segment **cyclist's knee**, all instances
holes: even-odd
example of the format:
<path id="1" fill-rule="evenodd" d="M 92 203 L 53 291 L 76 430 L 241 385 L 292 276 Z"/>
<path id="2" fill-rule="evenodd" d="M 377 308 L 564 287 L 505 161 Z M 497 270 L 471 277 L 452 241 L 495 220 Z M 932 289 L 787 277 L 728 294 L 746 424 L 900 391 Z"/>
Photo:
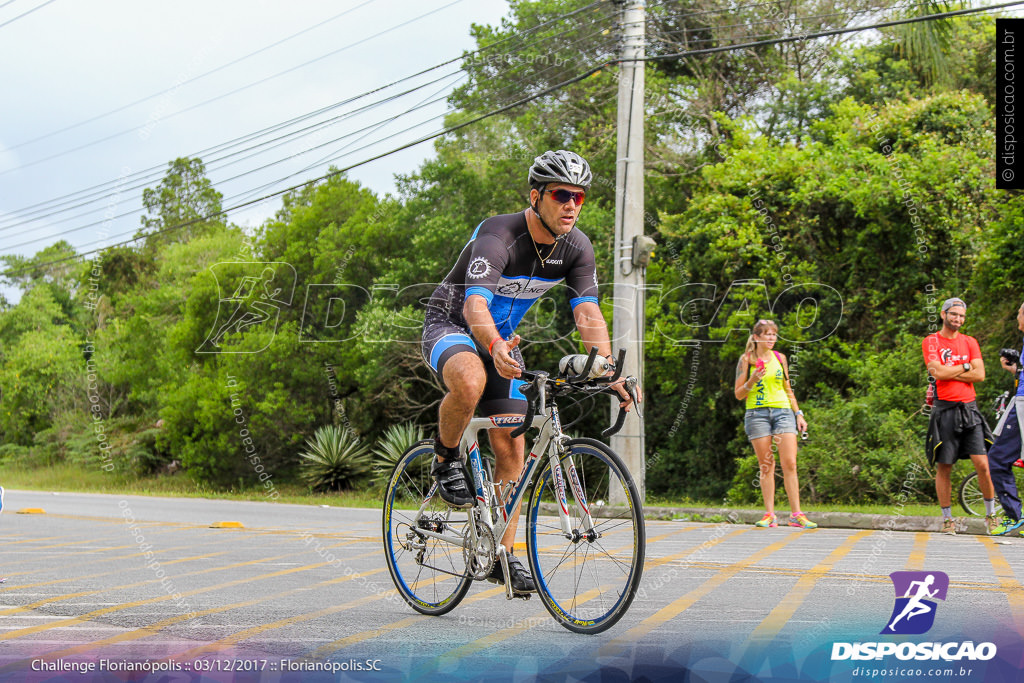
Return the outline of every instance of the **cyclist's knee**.
<path id="1" fill-rule="evenodd" d="M 482 364 L 477 357 L 467 354 L 461 354 L 453 358 L 444 366 L 444 378 L 445 384 L 451 394 L 462 400 L 475 402 L 479 400 L 483 393 L 486 383 L 486 374 Z M 463 355 L 467 355 L 467 359 L 459 358 Z"/>

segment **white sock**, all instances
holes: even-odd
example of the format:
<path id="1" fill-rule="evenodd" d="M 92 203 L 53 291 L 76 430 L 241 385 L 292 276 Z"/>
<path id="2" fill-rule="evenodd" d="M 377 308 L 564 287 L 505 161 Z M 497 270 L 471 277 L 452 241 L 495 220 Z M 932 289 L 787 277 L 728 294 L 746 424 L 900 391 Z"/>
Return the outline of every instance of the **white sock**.
<path id="1" fill-rule="evenodd" d="M 987 516 L 995 516 L 995 499 L 983 498 L 984 505 Z"/>

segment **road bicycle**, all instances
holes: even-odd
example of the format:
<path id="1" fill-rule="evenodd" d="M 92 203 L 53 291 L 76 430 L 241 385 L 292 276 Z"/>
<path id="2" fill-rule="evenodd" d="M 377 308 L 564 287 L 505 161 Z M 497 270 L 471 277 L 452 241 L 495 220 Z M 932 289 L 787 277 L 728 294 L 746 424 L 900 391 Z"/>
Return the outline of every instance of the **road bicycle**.
<path id="1" fill-rule="evenodd" d="M 979 486 L 976 470 L 964 478 L 959 488 L 959 500 L 962 507 L 967 514 L 978 516 L 985 515 L 984 498 Z M 996 424 L 1006 409 L 1010 396 L 1010 391 L 1005 391 L 997 398 L 994 405 Z M 1014 472 L 1016 476 L 1018 491 L 1024 491 L 1024 460 L 1018 459 L 1013 464 Z M 997 497 L 996 504 L 996 515 L 1001 517 L 1004 513 Z"/>
<path id="2" fill-rule="evenodd" d="M 613 626 L 627 611 L 640 585 L 645 553 L 645 529 L 641 501 L 635 483 L 619 456 L 601 441 L 567 436 L 555 399 L 577 393 L 579 402 L 590 396 L 619 395 L 610 385 L 620 379 L 626 350 L 620 350 L 613 377 L 591 377 L 598 354 L 594 348 L 581 369 L 566 356 L 559 365 L 565 369 L 554 377 L 545 372 L 522 372 L 528 405 L 526 416 L 473 418 L 462 436 L 460 450 L 468 459 L 471 486 L 475 491 L 475 501 L 469 510 L 452 509 L 442 501 L 429 471 L 434 456 L 432 440 L 419 441 L 400 457 L 387 486 L 383 511 L 383 539 L 388 569 L 399 593 L 414 610 L 427 615 L 444 615 L 456 607 L 476 580 L 486 579 L 497 564 L 504 577 L 506 599 L 530 597 L 512 591 L 506 549 L 499 543 L 515 511 L 528 494 L 529 499 L 524 511 L 527 557 L 542 603 L 557 623 L 576 633 L 597 634 Z M 532 428 L 539 429 L 517 481 L 492 482 L 490 460 L 482 455 L 478 438 L 479 430 L 515 426 L 514 437 Z M 601 433 L 605 438 L 620 430 L 627 412 L 620 407 L 616 422 Z M 636 379 L 629 376 L 623 382 L 638 409 Z"/>

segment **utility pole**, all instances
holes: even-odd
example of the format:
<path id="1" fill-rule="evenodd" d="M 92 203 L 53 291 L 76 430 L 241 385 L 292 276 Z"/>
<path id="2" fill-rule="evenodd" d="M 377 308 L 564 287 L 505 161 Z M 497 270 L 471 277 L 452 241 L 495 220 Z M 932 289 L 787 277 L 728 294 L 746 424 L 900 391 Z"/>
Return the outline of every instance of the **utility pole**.
<path id="1" fill-rule="evenodd" d="M 645 56 L 645 0 L 615 0 L 620 12 L 621 44 L 618 92 L 614 266 L 613 350 L 626 348 L 625 372 L 635 375 L 643 383 L 644 359 L 644 290 L 646 265 L 653 241 L 643 235 L 644 217 L 644 62 L 636 60 Z M 623 459 L 638 486 L 641 500 L 645 498 L 645 445 L 643 421 L 633 409 L 627 418 L 621 431 L 612 437 L 610 445 Z M 612 400 L 612 415 L 618 412 L 618 400 Z"/>

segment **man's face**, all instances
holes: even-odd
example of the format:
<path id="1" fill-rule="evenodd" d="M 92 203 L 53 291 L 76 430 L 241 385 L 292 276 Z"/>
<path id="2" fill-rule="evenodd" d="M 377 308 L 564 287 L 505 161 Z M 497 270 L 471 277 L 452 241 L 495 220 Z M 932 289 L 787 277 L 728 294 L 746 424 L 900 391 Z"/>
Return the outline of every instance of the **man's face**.
<path id="1" fill-rule="evenodd" d="M 1020 331 L 1024 332 L 1024 304 L 1022 304 L 1018 311 L 1017 317 L 1018 327 Z"/>
<path id="2" fill-rule="evenodd" d="M 961 328 L 965 321 L 965 309 L 963 306 L 955 305 L 946 310 L 942 315 L 945 327 L 952 331 L 957 331 Z"/>
<path id="3" fill-rule="evenodd" d="M 570 196 L 566 197 L 566 193 L 574 194 L 584 192 L 583 187 L 561 183 L 553 183 L 547 185 L 542 193 L 535 189 L 531 191 L 531 203 L 547 224 L 557 235 L 568 234 L 575 224 L 581 208 L 582 198 Z M 557 201 L 559 197 L 564 198 L 564 202 Z"/>

